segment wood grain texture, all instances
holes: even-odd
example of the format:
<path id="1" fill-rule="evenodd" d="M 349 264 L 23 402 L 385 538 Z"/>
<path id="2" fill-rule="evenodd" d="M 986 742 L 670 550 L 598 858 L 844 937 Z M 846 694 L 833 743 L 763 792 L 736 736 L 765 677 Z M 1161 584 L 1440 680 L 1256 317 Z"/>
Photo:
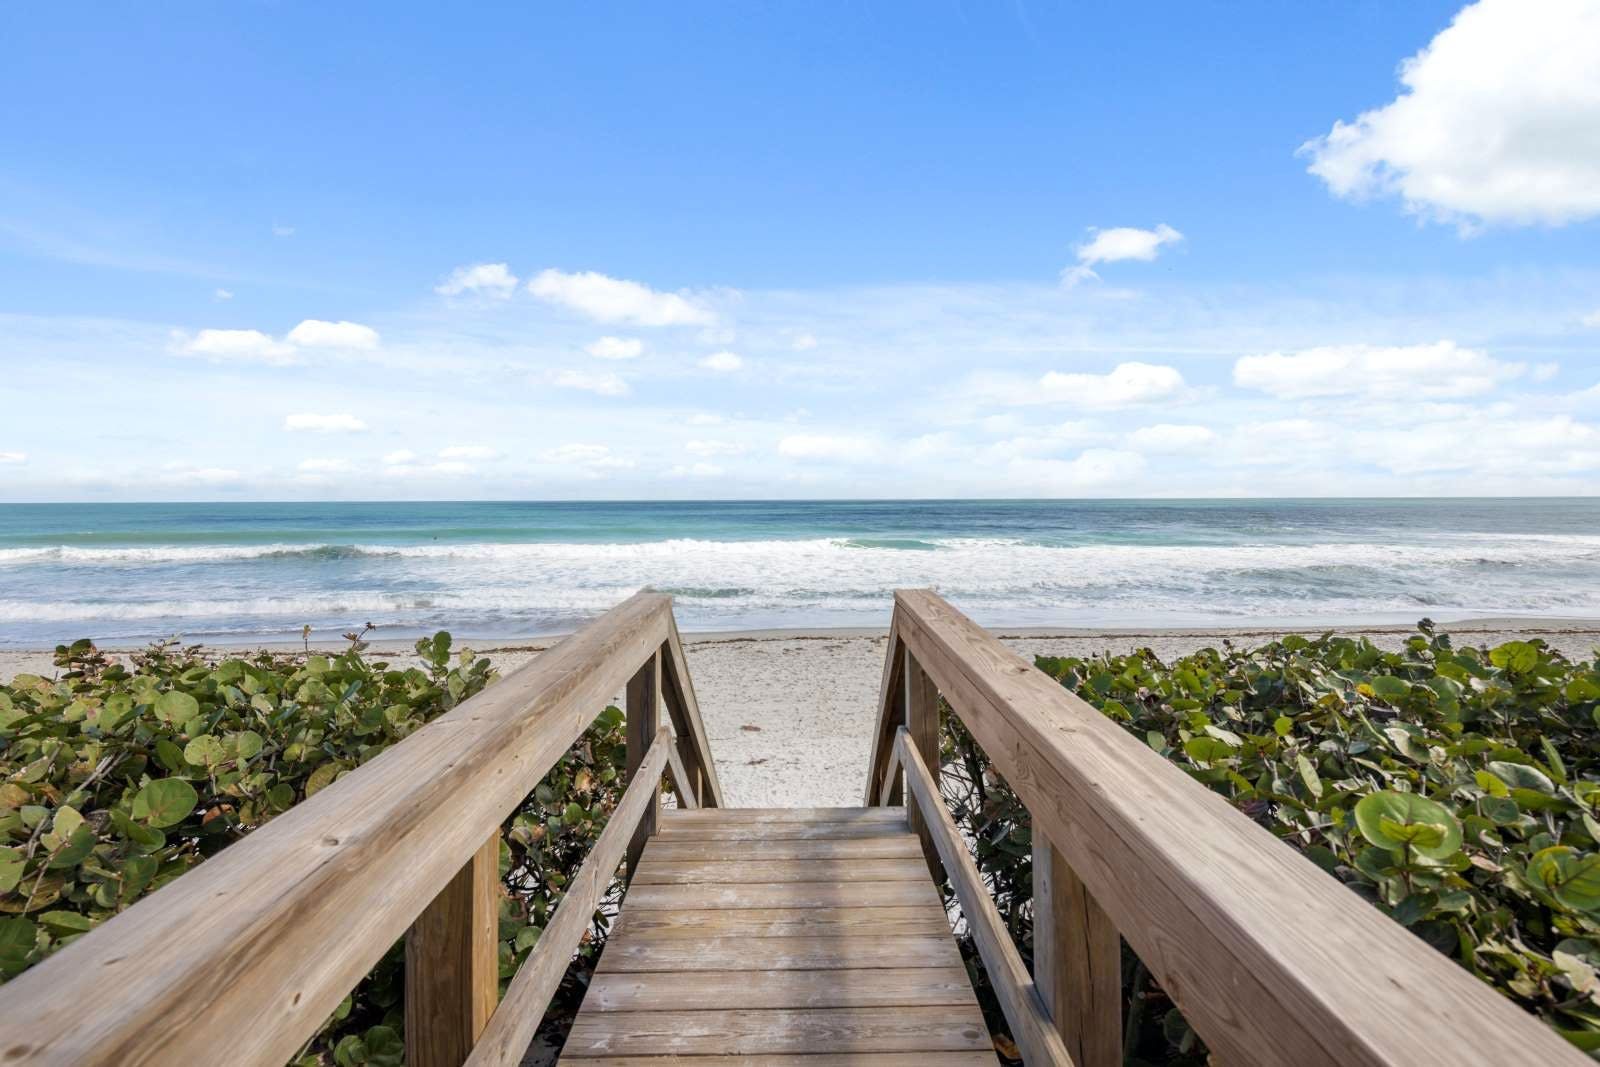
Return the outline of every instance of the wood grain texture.
<path id="1" fill-rule="evenodd" d="M 929 879 L 921 882 L 855 882 L 757 883 L 719 886 L 697 885 L 638 885 L 629 890 L 627 907 L 644 910 L 691 908 L 700 909 L 896 907 L 939 904 L 939 896 Z"/>
<path id="2" fill-rule="evenodd" d="M 656 835 L 647 846 L 644 860 L 703 860 L 720 859 L 743 861 L 780 860 L 838 860 L 864 858 L 907 858 L 921 855 L 919 841 L 904 831 L 864 837 L 799 840 L 694 840 L 675 835 Z"/>
<path id="3" fill-rule="evenodd" d="M 691 940 L 719 938 L 905 936 L 936 936 L 950 934 L 950 924 L 942 908 L 925 905 L 917 907 L 777 908 L 674 910 L 623 909 L 612 930 L 612 937 L 641 935 L 656 938 L 679 937 Z"/>
<path id="4" fill-rule="evenodd" d="M 684 764 L 676 739 L 668 754 L 668 771 L 674 794 L 677 798 L 681 810 L 694 810 L 698 808 L 698 796 L 702 788 L 698 776 L 691 776 Z"/>
<path id="5" fill-rule="evenodd" d="M 903 817 L 893 811 L 875 807 L 790 808 L 728 808 L 670 812 L 662 826 L 665 831 L 697 827 L 733 828 L 752 823 L 812 824 L 840 824 L 875 827 L 882 833 L 888 828 L 904 830 Z"/>
<path id="6" fill-rule="evenodd" d="M 880 837 L 888 830 L 895 832 L 909 832 L 903 808 L 888 808 L 899 816 L 891 824 L 855 823 L 834 821 L 808 822 L 741 823 L 717 825 L 681 825 L 674 820 L 678 812 L 662 811 L 666 820 L 661 835 L 664 840 L 685 841 L 759 841 L 814 840 Z"/>
<path id="7" fill-rule="evenodd" d="M 697 884 L 726 885 L 742 883 L 827 882 L 844 880 L 918 882 L 928 879 L 927 867 L 916 859 L 872 858 L 782 860 L 674 860 L 653 858 L 647 849 L 632 884 Z"/>
<path id="8" fill-rule="evenodd" d="M 1072 1067 L 1072 1059 L 1039 997 L 1034 984 L 985 885 L 965 841 L 958 830 L 931 775 L 905 729 L 899 731 L 894 751 L 904 770 L 908 800 L 913 800 L 924 816 L 927 828 L 958 898 L 970 932 L 982 958 L 987 975 L 1012 1031 L 1012 1036 L 1028 1064 Z"/>
<path id="9" fill-rule="evenodd" d="M 888 776 L 887 769 L 892 756 L 896 728 L 903 724 L 902 689 L 905 645 L 899 634 L 898 616 L 900 610 L 897 603 L 892 616 L 886 656 L 877 705 L 877 721 L 873 731 L 864 801 L 868 807 L 886 802 L 879 798 Z M 897 784 L 891 792 L 892 804 L 900 802 Z"/>
<path id="10" fill-rule="evenodd" d="M 918 1006 L 977 1006 L 964 966 L 944 967 L 886 968 L 859 970 L 714 971 L 628 974 L 617 972 L 595 974 L 582 1003 L 585 1011 L 624 1011 L 717 1010 L 735 1004 L 742 1008 L 814 1008 Z"/>
<path id="11" fill-rule="evenodd" d="M 940 725 L 939 694 L 930 677 L 921 667 L 912 653 L 908 650 L 904 653 L 903 686 L 905 697 L 905 725 L 910 739 L 933 777 L 936 795 L 940 772 Z M 936 847 L 924 818 L 915 805 L 905 805 L 907 823 L 922 843 L 926 863 L 935 883 L 942 882 L 944 877 Z"/>
<path id="12" fill-rule="evenodd" d="M 929 590 L 903 590 L 896 593 L 897 631 L 1042 830 L 1217 1056 L 1224 1062 L 1290 1064 L 1301 1067 L 1538 1061 L 1575 1066 L 1589 1061 L 1552 1031 L 1390 920 L 1288 846 L 999 643 Z"/>
<path id="13" fill-rule="evenodd" d="M 659 651 L 646 661 L 628 682 L 625 697 L 626 713 L 625 726 L 626 760 L 624 781 L 630 783 L 641 768 L 660 727 L 660 713 L 663 654 Z M 627 878 L 632 878 L 647 841 L 656 830 L 660 806 L 658 785 L 636 824 L 626 852 Z M 654 777 L 660 779 L 659 770 Z"/>
<path id="14" fill-rule="evenodd" d="M 281 1067 L 408 927 L 670 633 L 670 597 L 640 593 L 480 693 L 6 985 L 0 992 L 0 1043 L 9 1064 L 114 1065 L 121 1067 L 213 1062 L 222 1048 L 231 1064 Z"/>
<path id="15" fill-rule="evenodd" d="M 499 989 L 497 930 L 500 883 L 498 868 L 500 836 L 496 831 L 414 921 L 405 940 L 405 1028 L 406 1062 L 414 1067 L 461 1067 L 495 1010 Z"/>
<path id="16" fill-rule="evenodd" d="M 624 856 L 634 827 L 659 795 L 659 780 L 672 744 L 668 729 L 661 727 L 637 772 L 578 872 L 573 876 L 562 899 L 535 946 L 516 973 L 466 1063 L 468 1067 L 502 1067 L 519 1064 L 541 1020 Z"/>
<path id="17" fill-rule="evenodd" d="M 614 943 L 607 943 L 595 973 L 664 971 L 741 970 L 753 971 L 830 970 L 961 966 L 961 959 L 953 939 L 948 932 L 939 935 L 907 936 L 862 935 L 851 937 L 773 937 L 753 938 L 719 937 L 697 942 L 682 938 L 656 938 L 636 933 Z"/>
<path id="18" fill-rule="evenodd" d="M 947 1007 L 900 1007 L 892 1008 L 843 1008 L 804 1010 L 771 1009 L 673 1012 L 582 1012 L 575 1021 L 563 1053 L 563 1061 L 599 1055 L 680 1054 L 758 1055 L 780 1053 L 871 1053 L 916 1050 L 939 1051 L 979 1051 L 991 1048 L 989 1035 L 975 1009 L 965 1012 Z"/>
<path id="19" fill-rule="evenodd" d="M 1123 1062 L 1121 935 L 1045 835 L 1035 829 L 1033 836 L 1033 973 L 1041 1000 L 1078 1067 L 1119 1067 Z"/>
<path id="20" fill-rule="evenodd" d="M 993 1052 L 937 1052 L 921 1051 L 912 1053 L 853 1053 L 740 1056 L 736 1057 L 712 1055 L 606 1056 L 583 1059 L 584 1064 L 594 1067 L 995 1067 L 997 1059 Z"/>

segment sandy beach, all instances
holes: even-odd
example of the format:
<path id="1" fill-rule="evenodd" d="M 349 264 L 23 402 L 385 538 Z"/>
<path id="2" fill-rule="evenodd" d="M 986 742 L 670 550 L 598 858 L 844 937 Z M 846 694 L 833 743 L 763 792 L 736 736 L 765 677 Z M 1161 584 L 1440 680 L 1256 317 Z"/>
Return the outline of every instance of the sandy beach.
<path id="1" fill-rule="evenodd" d="M 756 631 L 684 636 L 690 669 L 728 804 L 737 806 L 859 805 L 886 642 L 882 633 L 864 630 L 828 631 Z M 1003 642 L 1025 658 L 1043 654 L 1078 655 L 1149 647 L 1165 660 L 1226 640 L 1249 646 L 1291 632 L 1314 634 L 1315 630 L 1235 628 L 1192 630 L 996 630 Z M 1537 637 L 1571 658 L 1588 658 L 1600 644 L 1600 623 L 1590 620 L 1487 619 L 1443 627 L 1461 643 L 1488 644 Z M 560 638 L 547 638 L 475 644 L 505 674 L 528 662 Z M 23 672 L 53 674 L 49 651 L 0 651 L 0 678 Z M 1383 647 L 1397 647 L 1413 632 L 1409 627 L 1341 629 L 1342 633 L 1365 633 Z M 379 641 L 373 649 L 402 659 L 411 653 L 408 643 Z"/>

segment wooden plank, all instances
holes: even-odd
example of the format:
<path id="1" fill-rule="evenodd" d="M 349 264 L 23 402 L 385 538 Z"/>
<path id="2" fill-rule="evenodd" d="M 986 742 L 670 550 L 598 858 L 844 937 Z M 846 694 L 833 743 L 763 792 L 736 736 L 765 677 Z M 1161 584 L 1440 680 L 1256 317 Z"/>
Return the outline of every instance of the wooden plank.
<path id="1" fill-rule="evenodd" d="M 414 1067 L 461 1067 L 495 1010 L 499 989 L 497 931 L 500 882 L 498 870 L 500 835 L 495 831 L 425 909 L 407 932 L 405 943 L 405 1028 L 406 1062 Z"/>
<path id="2" fill-rule="evenodd" d="M 933 779 L 907 733 L 903 728 L 897 738 L 895 753 L 904 768 L 908 799 L 913 799 L 925 817 L 926 824 L 960 902 L 962 914 L 983 961 L 986 973 L 1026 1064 L 1072 1067 L 1072 1060 L 1037 993 L 1034 984 L 985 885 L 965 841 L 955 825 Z"/>
<path id="3" fill-rule="evenodd" d="M 699 782 L 697 778 L 692 778 L 685 767 L 676 739 L 668 754 L 668 769 L 673 791 L 679 803 L 679 810 L 694 810 L 698 808 L 697 794 L 699 790 Z"/>
<path id="4" fill-rule="evenodd" d="M 1525 1062 L 1580 1065 L 1589 1061 L 1552 1030 L 1414 936 L 1246 816 L 999 643 L 929 590 L 896 592 L 898 631 L 1034 819 L 1221 1062 L 1292 1063 L 1300 1067 Z"/>
<path id="5" fill-rule="evenodd" d="M 784 937 L 751 938 L 717 937 L 698 942 L 682 938 L 655 938 L 637 933 L 607 944 L 596 967 L 597 973 L 726 970 L 760 971 L 779 970 L 838 970 L 962 966 L 958 949 L 949 932 L 932 936 Z"/>
<path id="6" fill-rule="evenodd" d="M 754 938 L 775 937 L 827 937 L 949 935 L 951 926 L 943 908 L 928 904 L 918 907 L 722 909 L 686 910 L 623 909 L 612 928 L 612 937 L 646 936 L 655 938 L 680 937 L 697 940 L 718 937 Z"/>
<path id="7" fill-rule="evenodd" d="M 683 973 L 596 973 L 583 999 L 583 1012 L 636 1011 L 717 1010 L 736 1004 L 742 1009 L 900 1006 L 975 1005 L 976 1000 L 964 966 L 884 968 L 866 970 L 710 971 Z"/>
<path id="8" fill-rule="evenodd" d="M 889 825 L 904 830 L 903 817 L 896 810 L 879 807 L 825 807 L 805 808 L 787 807 L 783 808 L 730 808 L 675 811 L 668 813 L 663 823 L 663 829 L 678 829 L 701 826 L 731 826 L 758 823 L 806 824 L 811 823 L 836 823 L 884 827 Z"/>
<path id="9" fill-rule="evenodd" d="M 1047 838 L 1036 829 L 1033 834 L 1033 974 L 1040 998 L 1078 1067 L 1120 1067 L 1123 1061 L 1121 935 Z"/>
<path id="10" fill-rule="evenodd" d="M 864 802 L 868 806 L 880 803 L 880 792 L 887 778 L 887 767 L 892 755 L 895 731 L 903 722 L 900 693 L 903 676 L 905 645 L 900 635 L 899 616 L 901 610 L 897 601 L 891 619 L 884 668 L 880 684 L 876 724 L 873 730 Z"/>
<path id="11" fill-rule="evenodd" d="M 626 690 L 626 721 L 625 725 L 626 757 L 625 782 L 631 782 L 646 758 L 646 754 L 659 729 L 662 655 L 659 651 L 645 662 L 629 681 Z M 648 838 L 656 832 L 660 790 L 658 785 L 638 822 L 626 852 L 627 876 L 631 880 Z"/>
<path id="12" fill-rule="evenodd" d="M 713 757 L 702 720 L 682 644 L 675 620 L 669 610 L 666 619 L 666 643 L 663 667 L 663 683 L 667 709 L 678 739 L 678 746 L 688 773 L 695 783 L 697 807 L 724 807 L 724 801 Z"/>
<path id="13" fill-rule="evenodd" d="M 905 696 L 905 723 L 911 741 L 931 773 L 937 794 L 941 770 L 941 752 L 939 694 L 931 679 L 908 648 L 905 654 L 903 685 Z M 944 879 L 937 851 L 923 817 L 915 805 L 906 805 L 905 811 L 908 824 L 922 844 L 928 869 L 936 884 Z"/>
<path id="14" fill-rule="evenodd" d="M 562 1059 L 578 1059 L 596 1055 L 691 1054 L 752 1055 L 787 1053 L 870 1053 L 904 1051 L 979 1051 L 991 1048 L 989 1035 L 978 1010 L 946 1007 L 844 1008 L 805 1010 L 764 1009 L 752 1010 L 579 1013 L 566 1044 Z"/>
<path id="15" fill-rule="evenodd" d="M 925 879 L 919 882 L 850 882 L 758 883 L 723 886 L 689 885 L 641 885 L 630 888 L 625 900 L 625 907 L 637 909 L 691 908 L 702 909 L 777 908 L 896 907 L 940 904 L 939 895 L 930 881 Z"/>
<path id="16" fill-rule="evenodd" d="M 719 858 L 742 861 L 823 859 L 830 860 L 915 857 L 922 855 L 918 840 L 905 832 L 867 837 L 796 840 L 693 840 L 674 835 L 657 834 L 646 847 L 643 860 L 702 860 Z"/>
<path id="17" fill-rule="evenodd" d="M 641 593 L 352 772 L 6 984 L 0 998 L 0 1044 L 11 1067 L 43 1064 L 116 1065 L 122 1067 L 214 1062 L 223 1048 L 230 1064 L 282 1067 L 463 866 L 668 635 L 670 598 Z"/>
<path id="18" fill-rule="evenodd" d="M 659 794 L 658 784 L 671 744 L 670 733 L 662 727 L 602 832 L 576 874 L 534 948 L 508 986 L 504 1000 L 491 1017 L 467 1063 L 467 1067 L 492 1067 L 519 1063 L 536 1032 L 544 1013 L 614 876 L 632 836 L 632 829 Z"/>
<path id="19" fill-rule="evenodd" d="M 871 824 L 854 824 L 846 822 L 792 822 L 683 826 L 669 821 L 666 827 L 658 832 L 662 840 L 735 841 L 765 841 L 843 839 L 882 836 L 889 827 Z M 892 827 L 896 831 L 909 832 L 902 815 L 900 822 Z M 900 807 L 887 810 L 904 813 Z M 667 816 L 675 813 L 663 812 Z"/>
<path id="20" fill-rule="evenodd" d="M 901 859 L 707 860 L 696 861 L 653 859 L 647 854 L 640 865 L 633 884 L 694 884 L 727 885 L 746 883 L 822 882 L 851 880 L 865 882 L 880 881 L 919 882 L 929 879 L 926 864 L 916 859 Z"/>
<path id="21" fill-rule="evenodd" d="M 995 1067 L 997 1060 L 993 1051 L 975 1052 L 935 1052 L 922 1051 L 913 1053 L 856 1053 L 741 1056 L 737 1058 L 716 1055 L 612 1056 L 585 1058 L 583 1062 L 591 1067 Z"/>

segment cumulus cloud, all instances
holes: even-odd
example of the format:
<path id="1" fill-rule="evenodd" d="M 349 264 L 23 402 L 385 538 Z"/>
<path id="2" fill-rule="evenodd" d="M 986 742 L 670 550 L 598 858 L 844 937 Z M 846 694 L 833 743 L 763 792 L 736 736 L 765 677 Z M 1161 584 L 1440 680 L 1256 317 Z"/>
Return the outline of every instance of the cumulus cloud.
<path id="1" fill-rule="evenodd" d="M 796 351 L 806 351 L 814 349 L 818 346 L 819 342 L 815 335 L 809 332 L 801 332 L 793 337 L 791 344 L 792 349 Z"/>
<path id="2" fill-rule="evenodd" d="M 1127 361 L 1105 374 L 1051 371 L 1036 379 L 994 374 L 979 375 L 970 382 L 968 393 L 992 402 L 1015 406 L 1047 404 L 1068 404 L 1089 410 L 1111 410 L 1176 399 L 1184 393 L 1187 383 L 1175 367 Z"/>
<path id="3" fill-rule="evenodd" d="M 458 267 L 445 279 L 435 286 L 435 293 L 451 297 L 466 294 L 479 294 L 503 299 L 511 296 L 520 280 L 510 272 L 506 263 L 480 263 Z"/>
<path id="4" fill-rule="evenodd" d="M 1215 441 L 1217 436 L 1211 428 L 1201 425 L 1164 423 L 1140 428 L 1128 435 L 1127 443 L 1133 450 L 1145 453 L 1171 454 L 1188 452 L 1208 445 Z"/>
<path id="5" fill-rule="evenodd" d="M 1140 453 L 1113 449 L 1093 448 L 1070 460 L 1019 458 L 1010 463 L 1008 469 L 1012 479 L 1031 485 L 1043 486 L 1053 491 L 1063 492 L 1095 488 L 1125 488 L 1144 473 L 1146 466 L 1145 458 Z"/>
<path id="6" fill-rule="evenodd" d="M 1362 113 L 1353 122 L 1336 121 L 1330 132 L 1303 145 L 1300 152 L 1311 160 L 1309 168 L 1337 196 L 1355 199 L 1386 195 L 1399 196 L 1409 210 L 1425 218 L 1462 224 L 1562 224 L 1600 215 L 1600 51 L 1600 5 L 1591 0 L 1482 0 L 1463 9 L 1450 25 L 1400 67 L 1401 94 L 1387 105 Z"/>
<path id="7" fill-rule="evenodd" d="M 301 322 L 288 333 L 286 341 L 299 347 L 368 350 L 377 348 L 380 340 L 378 332 L 370 327 L 350 321 L 333 322 L 309 319 Z"/>
<path id="8" fill-rule="evenodd" d="M 417 455 L 411 450 L 402 449 L 388 452 L 382 457 L 385 464 L 396 465 L 412 463 L 417 459 Z"/>
<path id="9" fill-rule="evenodd" d="M 569 443 L 542 451 L 537 457 L 543 463 L 572 469 L 581 474 L 594 477 L 607 470 L 631 468 L 635 465 L 632 460 L 615 455 L 608 446 L 600 444 L 580 443 Z"/>
<path id="10" fill-rule="evenodd" d="M 325 434 L 359 432 L 365 431 L 368 427 L 362 420 L 349 413 L 326 414 L 310 413 L 298 413 L 286 415 L 283 425 L 284 430 L 292 432 L 305 432 Z"/>
<path id="11" fill-rule="evenodd" d="M 725 472 L 723 468 L 713 464 L 702 462 L 697 462 L 689 465 L 676 465 L 668 469 L 666 476 L 672 478 L 714 478 L 722 476 Z"/>
<path id="12" fill-rule="evenodd" d="M 316 474 L 335 473 L 349 470 L 351 465 L 348 460 L 337 458 L 309 458 L 301 461 L 296 467 L 301 473 Z"/>
<path id="13" fill-rule="evenodd" d="M 194 486 L 217 487 L 237 484 L 244 478 L 240 471 L 228 468 L 208 467 L 194 467 L 179 463 L 168 464 L 158 479 L 161 483 L 178 486 Z"/>
<path id="14" fill-rule="evenodd" d="M 227 289 L 218 287 L 214 290 L 213 299 L 219 302 L 230 300 L 234 297 L 234 293 Z"/>
<path id="15" fill-rule="evenodd" d="M 643 326 L 712 325 L 717 316 L 708 308 L 680 294 L 656 291 L 638 282 L 614 278 L 592 271 L 569 273 L 547 268 L 528 282 L 528 291 L 537 298 L 572 310 L 600 322 L 630 322 Z"/>
<path id="16" fill-rule="evenodd" d="M 612 360 L 623 360 L 636 358 L 642 354 L 644 347 L 642 340 L 634 338 L 624 338 L 613 336 L 602 336 L 585 347 L 585 351 L 597 358 Z"/>
<path id="17" fill-rule="evenodd" d="M 18 465 L 26 463 L 28 458 L 26 453 L 18 451 L 5 451 L 0 453 L 0 464 L 5 464 Z"/>
<path id="18" fill-rule="evenodd" d="M 1449 399 L 1480 395 L 1525 372 L 1525 364 L 1498 361 L 1479 350 L 1463 348 L 1446 339 L 1432 344 L 1405 346 L 1352 345 L 1319 347 L 1288 354 L 1278 352 L 1244 357 L 1236 362 L 1233 374 L 1235 384 L 1287 400 L 1344 395 L 1400 396 L 1427 399 Z"/>
<path id="19" fill-rule="evenodd" d="M 720 351 L 701 358 L 697 364 L 701 368 L 717 372 L 728 373 L 740 370 L 743 366 L 743 360 L 741 356 L 730 351 Z"/>
<path id="20" fill-rule="evenodd" d="M 1101 229 L 1090 228 L 1091 238 L 1076 248 L 1078 264 L 1063 273 L 1062 281 L 1069 286 L 1098 276 L 1093 267 L 1102 263 L 1125 261 L 1154 261 L 1164 246 L 1181 241 L 1183 235 L 1172 227 L 1163 223 L 1152 229 L 1121 227 Z"/>
<path id="21" fill-rule="evenodd" d="M 604 396 L 623 396 L 631 392 L 628 383 L 620 376 L 611 372 L 595 374 L 571 370 L 556 372 L 551 381 L 555 386 L 592 392 Z"/>
<path id="22" fill-rule="evenodd" d="M 293 346 L 276 340 L 261 331 L 248 329 L 202 329 L 193 337 L 182 341 L 178 349 L 186 354 L 202 356 L 218 361 L 258 362 L 279 365 L 296 362 L 297 354 Z"/>
<path id="23" fill-rule="evenodd" d="M 1594 328 L 1600 328 L 1600 310 L 1584 315 L 1581 321 L 1584 326 Z"/>
<path id="24" fill-rule="evenodd" d="M 877 449 L 875 443 L 867 438 L 848 435 L 799 434 L 784 437 L 778 444 L 779 455 L 793 459 L 845 462 L 864 460 L 871 457 Z"/>

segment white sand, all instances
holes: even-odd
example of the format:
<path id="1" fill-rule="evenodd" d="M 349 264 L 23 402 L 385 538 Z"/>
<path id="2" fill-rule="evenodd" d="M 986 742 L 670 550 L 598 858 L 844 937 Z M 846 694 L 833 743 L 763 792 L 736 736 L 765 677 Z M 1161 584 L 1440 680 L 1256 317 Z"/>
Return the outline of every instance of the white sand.
<path id="1" fill-rule="evenodd" d="M 733 806 L 860 805 L 886 643 L 883 635 L 851 631 L 801 633 L 777 632 L 687 636 L 686 656 L 727 803 Z M 1231 629 L 1133 632 L 1039 631 L 999 632 L 1003 641 L 1025 658 L 1038 654 L 1077 655 L 1150 647 L 1165 660 L 1228 639 L 1247 646 L 1267 640 L 1284 631 Z M 1589 658 L 1600 645 L 1600 623 L 1490 619 L 1486 622 L 1446 627 L 1460 643 L 1489 644 L 1536 636 L 1570 657 Z M 540 639 L 523 644 L 484 643 L 480 648 L 505 674 L 535 656 L 554 639 Z M 0 652 L 0 678 L 23 672 L 53 674 L 48 652 Z M 1360 629 L 1382 646 L 1397 648 L 1412 631 L 1401 629 Z M 378 645 L 398 660 L 406 645 Z"/>

